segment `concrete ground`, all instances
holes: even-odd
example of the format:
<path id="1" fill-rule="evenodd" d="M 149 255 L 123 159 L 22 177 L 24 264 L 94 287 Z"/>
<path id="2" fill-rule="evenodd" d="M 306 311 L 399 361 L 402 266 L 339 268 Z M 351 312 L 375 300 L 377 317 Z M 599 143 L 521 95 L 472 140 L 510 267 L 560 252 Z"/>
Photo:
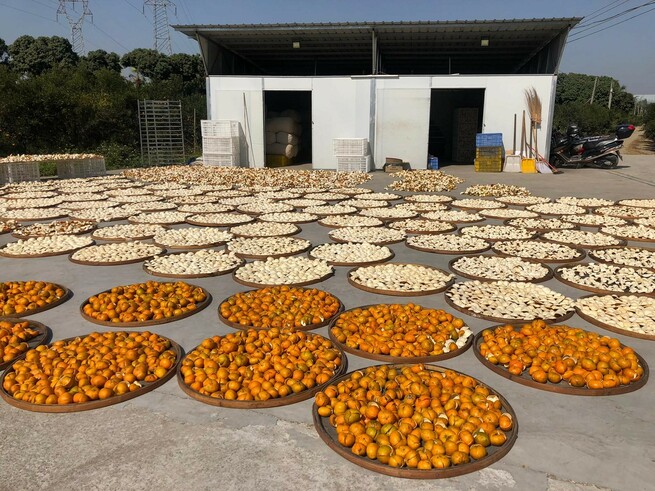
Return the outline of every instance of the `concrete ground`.
<path id="1" fill-rule="evenodd" d="M 345 489 L 540 490 L 655 490 L 655 422 L 653 380 L 637 392 L 613 397 L 580 397 L 550 393 L 525 387 L 498 376 L 480 364 L 471 350 L 441 364 L 477 377 L 504 395 L 516 411 L 520 428 L 517 443 L 505 458 L 486 469 L 457 478 L 434 481 L 411 481 L 383 476 L 363 469 L 339 457 L 320 440 L 312 426 L 311 401 L 280 408 L 249 411 L 217 408 L 192 400 L 182 392 L 174 379 L 152 392 L 128 402 L 99 410 L 61 415 L 30 413 L 0 402 L 0 489 L 128 489 L 193 490 L 308 489 L 341 490 Z M 42 259 L 0 259 L 1 280 L 33 278 L 59 282 L 71 288 L 75 298 L 54 309 L 31 317 L 52 327 L 55 340 L 103 329 L 83 320 L 77 309 L 86 297 L 113 286 L 152 279 L 139 265 L 100 267 L 74 265 L 62 256 Z M 566 195 L 601 197 L 610 199 L 655 197 L 655 156 L 627 156 L 620 170 L 608 171 L 590 169 L 568 170 L 562 175 L 477 174 L 468 166 L 451 166 L 444 170 L 467 180 L 449 195 L 458 195 L 469 184 L 501 182 L 526 186 L 535 194 L 554 197 Z M 216 310 L 222 298 L 247 289 L 226 276 L 192 281 L 208 290 L 215 299 L 209 308 L 190 318 L 151 329 L 180 343 L 187 352 L 209 335 L 228 333 L 232 330 L 218 321 Z M 352 287 L 346 281 L 347 268 L 338 268 L 335 276 L 318 285 L 340 297 L 347 307 L 401 299 L 369 294 Z M 418 252 L 399 244 L 392 246 L 398 262 L 428 263 L 444 268 L 452 257 Z M 619 336 L 620 341 L 633 347 L 655 367 L 655 342 Z M 300 235 L 316 244 L 328 241 L 328 229 L 314 223 L 305 225 Z M 551 280 L 546 285 L 577 299 L 586 293 Z M 443 294 L 421 297 L 420 304 L 447 309 Z M 380 190 L 391 181 L 391 176 L 378 172 L 366 186 Z M 463 316 L 475 333 L 494 323 Z M 348 354 L 351 370 L 375 363 Z M 568 324 L 601 331 L 575 315 Z M 327 336 L 327 327 L 316 331 Z M 0 245 L 12 239 L 2 236 Z"/>

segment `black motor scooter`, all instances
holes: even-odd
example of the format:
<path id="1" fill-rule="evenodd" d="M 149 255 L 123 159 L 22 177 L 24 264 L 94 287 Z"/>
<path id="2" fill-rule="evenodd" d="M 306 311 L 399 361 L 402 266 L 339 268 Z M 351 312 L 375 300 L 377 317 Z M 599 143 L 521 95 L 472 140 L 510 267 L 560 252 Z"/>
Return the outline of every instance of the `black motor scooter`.
<path id="1" fill-rule="evenodd" d="M 563 135 L 553 132 L 551 140 L 550 163 L 556 167 L 571 167 L 575 168 L 586 167 L 591 167 L 607 169 L 616 167 L 622 157 L 619 151 L 623 146 L 623 141 L 631 136 L 635 128 L 633 124 L 622 124 L 617 127 L 615 135 L 610 135 L 586 137 L 580 137 L 578 125 L 572 124 L 567 128 L 567 134 Z"/>

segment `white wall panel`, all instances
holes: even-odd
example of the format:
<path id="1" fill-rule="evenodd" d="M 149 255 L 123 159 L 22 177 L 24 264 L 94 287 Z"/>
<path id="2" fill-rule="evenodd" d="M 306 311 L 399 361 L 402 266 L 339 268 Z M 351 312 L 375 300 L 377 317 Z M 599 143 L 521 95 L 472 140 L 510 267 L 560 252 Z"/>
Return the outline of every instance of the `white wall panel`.
<path id="1" fill-rule="evenodd" d="M 398 88 L 390 89 L 378 88 L 376 99 L 376 122 L 375 153 L 376 167 L 381 170 L 386 157 L 400 158 L 411 164 L 414 169 L 426 168 L 427 159 L 430 103 L 430 89 L 426 87 L 418 89 L 404 89 Z"/>
<path id="2" fill-rule="evenodd" d="M 265 157 L 263 101 L 263 90 L 312 90 L 313 142 L 313 164 L 316 169 L 336 169 L 336 159 L 333 155 L 332 138 L 370 138 L 376 168 L 381 168 L 386 157 L 398 157 L 410 162 L 416 168 L 423 168 L 427 157 L 430 101 L 430 89 L 485 88 L 483 131 L 489 133 L 503 133 L 505 149 L 512 150 L 513 115 L 517 113 L 519 130 L 522 111 L 526 108 L 524 90 L 534 85 L 541 99 L 543 123 L 539 131 L 539 151 L 544 156 L 549 145 L 550 119 L 553 110 L 555 77 L 550 75 L 447 76 L 410 76 L 394 78 L 346 77 L 208 77 L 209 115 L 210 119 L 228 119 L 240 121 L 246 134 L 249 147 L 247 162 L 254 162 L 254 166 L 263 166 Z"/>
<path id="3" fill-rule="evenodd" d="M 371 105 L 370 96 L 370 81 L 346 78 L 316 78 L 313 83 L 312 100 L 313 135 L 313 167 L 317 169 L 336 169 L 337 161 L 333 151 L 333 138 L 369 138 Z"/>
<path id="4" fill-rule="evenodd" d="M 436 89 L 481 88 L 485 89 L 484 113 L 483 118 L 483 133 L 502 133 L 506 150 L 511 151 L 513 136 L 513 116 L 517 113 L 517 148 L 520 144 L 520 135 L 522 111 L 526 109 L 526 125 L 529 130 L 529 116 L 525 99 L 525 90 L 531 87 L 535 88 L 542 102 L 542 124 L 538 131 L 538 140 L 539 154 L 547 156 L 549 144 L 551 119 L 554 105 L 554 93 L 553 89 L 556 77 L 549 75 L 509 75 L 507 76 L 444 76 L 432 77 L 432 88 Z"/>
<path id="5" fill-rule="evenodd" d="M 237 84 L 235 79 L 222 77 L 210 77 L 208 88 L 210 95 L 210 112 L 208 116 L 210 119 L 239 121 L 242 127 L 244 139 L 241 145 L 241 165 L 246 166 L 264 167 L 265 154 L 262 80 L 258 78 L 240 78 Z"/>

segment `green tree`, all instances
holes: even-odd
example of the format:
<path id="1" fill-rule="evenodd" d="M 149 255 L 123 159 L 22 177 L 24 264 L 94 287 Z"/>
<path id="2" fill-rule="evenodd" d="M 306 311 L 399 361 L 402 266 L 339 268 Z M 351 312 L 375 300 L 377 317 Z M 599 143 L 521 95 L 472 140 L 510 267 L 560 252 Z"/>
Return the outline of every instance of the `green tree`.
<path id="1" fill-rule="evenodd" d="M 90 51 L 86 56 L 82 58 L 82 62 L 86 65 L 89 70 L 94 71 L 105 69 L 112 71 L 119 72 L 121 71 L 120 56 L 113 52 L 109 53 L 104 50 L 100 49 L 94 51 Z"/>
<path id="2" fill-rule="evenodd" d="M 204 66 L 200 55 L 192 55 L 182 53 L 178 54 L 174 54 L 168 58 L 171 66 L 171 73 L 182 77 L 184 93 L 188 95 L 195 93 L 205 93 L 205 77 Z"/>
<path id="3" fill-rule="evenodd" d="M 68 68 L 76 66 L 79 60 L 78 55 L 74 52 L 70 43 L 67 39 L 57 36 L 32 38 L 34 37 L 25 35 L 16 39 L 9 48 L 10 62 L 12 69 L 22 74 L 39 75 L 54 68 Z"/>
<path id="4" fill-rule="evenodd" d="M 125 67 L 132 67 L 147 78 L 159 80 L 166 79 L 171 75 L 171 67 L 168 56 L 164 55 L 153 49 L 138 48 L 127 53 L 121 58 L 121 64 Z"/>
<path id="5" fill-rule="evenodd" d="M 644 124 L 644 132 L 647 137 L 655 142 L 655 103 L 649 103 L 646 108 L 643 116 Z"/>
<path id="6" fill-rule="evenodd" d="M 556 96 L 555 104 L 582 103 L 590 103 L 596 78 L 598 78 L 594 95 L 594 104 L 601 105 L 607 107 L 609 100 L 610 89 L 613 87 L 612 101 L 612 108 L 620 111 L 629 112 L 634 109 L 634 96 L 626 90 L 625 86 L 622 86 L 618 80 L 607 76 L 600 76 L 598 77 L 591 75 L 571 73 L 565 73 L 558 76 Z"/>
<path id="7" fill-rule="evenodd" d="M 0 64 L 3 64 L 7 62 L 9 56 L 8 51 L 8 47 L 4 40 L 5 39 L 0 38 Z"/>

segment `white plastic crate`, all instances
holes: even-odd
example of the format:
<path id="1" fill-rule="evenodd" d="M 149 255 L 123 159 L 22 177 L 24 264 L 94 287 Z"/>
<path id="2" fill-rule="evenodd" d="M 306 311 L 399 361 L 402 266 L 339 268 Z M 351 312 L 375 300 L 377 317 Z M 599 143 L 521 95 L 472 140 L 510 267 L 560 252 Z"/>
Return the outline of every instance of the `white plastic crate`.
<path id="1" fill-rule="evenodd" d="M 239 155 L 231 154 L 209 154 L 205 153 L 202 158 L 204 165 L 215 166 L 239 166 L 240 162 Z"/>
<path id="2" fill-rule="evenodd" d="M 57 171 L 57 175 L 60 179 L 79 178 L 94 177 L 106 175 L 106 168 L 104 158 L 86 158 L 82 159 L 73 159 L 57 161 L 56 165 Z"/>
<path id="3" fill-rule="evenodd" d="M 224 120 L 201 120 L 201 132 L 203 137 L 239 137 L 240 134 L 238 121 Z"/>
<path id="4" fill-rule="evenodd" d="M 337 156 L 337 172 L 347 172 L 356 171 L 368 173 L 370 169 L 371 165 L 371 155 L 365 156 Z"/>
<path id="5" fill-rule="evenodd" d="M 40 180 L 39 162 L 20 161 L 22 162 L 18 162 L 0 163 L 0 185 L 10 183 L 30 181 L 36 181 Z"/>
<path id="6" fill-rule="evenodd" d="M 203 153 L 214 154 L 239 154 L 240 143 L 238 137 L 203 137 L 202 141 L 203 143 Z"/>
<path id="7" fill-rule="evenodd" d="M 334 155 L 338 157 L 341 156 L 364 156 L 368 155 L 368 140 L 365 138 L 334 138 L 333 143 Z"/>

